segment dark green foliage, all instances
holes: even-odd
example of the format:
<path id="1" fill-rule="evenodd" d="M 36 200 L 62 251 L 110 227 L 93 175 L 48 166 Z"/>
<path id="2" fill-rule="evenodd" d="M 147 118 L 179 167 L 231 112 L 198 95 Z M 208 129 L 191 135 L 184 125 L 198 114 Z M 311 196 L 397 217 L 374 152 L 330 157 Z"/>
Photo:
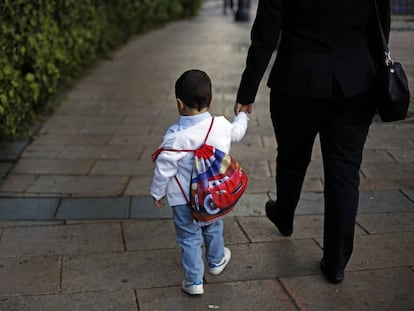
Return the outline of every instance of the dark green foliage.
<path id="1" fill-rule="evenodd" d="M 203 0 L 0 0 L 0 142 L 13 139 L 26 131 L 30 121 L 38 115 L 50 109 L 52 100 L 60 88 L 79 74 L 99 57 L 125 42 L 133 35 L 159 26 L 169 21 L 194 15 L 200 6 Z"/>

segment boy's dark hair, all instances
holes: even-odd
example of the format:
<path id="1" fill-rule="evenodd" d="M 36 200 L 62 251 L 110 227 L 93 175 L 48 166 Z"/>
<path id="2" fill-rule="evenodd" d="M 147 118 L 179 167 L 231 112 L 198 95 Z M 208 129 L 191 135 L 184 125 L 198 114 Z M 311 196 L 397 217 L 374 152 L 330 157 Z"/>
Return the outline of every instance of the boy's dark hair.
<path id="1" fill-rule="evenodd" d="M 208 75 L 204 72 L 200 70 L 192 69 L 184 72 L 178 79 L 175 84 L 175 90 L 176 98 L 180 99 L 186 106 L 197 109 L 199 111 L 204 108 L 209 106 L 212 96 L 212 92 L 211 81 Z"/>

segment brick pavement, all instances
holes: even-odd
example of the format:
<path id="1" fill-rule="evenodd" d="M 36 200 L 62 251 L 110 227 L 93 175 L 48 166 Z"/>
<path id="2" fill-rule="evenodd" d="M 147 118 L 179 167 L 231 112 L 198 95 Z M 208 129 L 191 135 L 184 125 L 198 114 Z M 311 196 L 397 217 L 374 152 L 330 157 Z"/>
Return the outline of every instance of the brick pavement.
<path id="1" fill-rule="evenodd" d="M 173 89 L 176 78 L 187 68 L 201 68 L 210 74 L 213 83 L 214 113 L 232 117 L 232 109 L 249 42 L 250 23 L 234 23 L 230 15 L 222 15 L 219 1 L 209 0 L 197 18 L 177 22 L 137 37 L 112 54 L 111 58 L 98 62 L 68 90 L 61 105 L 40 127 L 31 142 L 16 142 L 1 153 L 0 172 L 3 177 L 0 188 L 0 310 L 210 310 L 276 310 L 414 310 L 414 136 L 414 108 L 411 104 L 409 118 L 403 122 L 386 124 L 375 121 L 371 128 L 361 170 L 361 194 L 354 254 L 347 268 L 345 281 L 339 286 L 328 284 L 322 277 L 318 266 L 321 255 L 323 198 L 322 193 L 323 178 L 320 152 L 317 143 L 307 176 L 295 223 L 295 232 L 291 238 L 282 238 L 264 216 L 264 202 L 274 195 L 275 143 L 268 113 L 268 91 L 262 82 L 246 136 L 241 143 L 233 145 L 232 151 L 243 164 L 250 178 L 250 184 L 234 215 L 226 219 L 225 238 L 234 255 L 225 273 L 217 277 L 207 276 L 206 295 L 195 298 L 186 296 L 179 289 L 182 273 L 169 209 L 155 210 L 148 193 L 153 167 L 149 157 L 158 144 L 164 131 L 177 117 Z M 405 65 L 412 86 L 414 82 L 414 23 L 394 18 L 390 44 L 393 56 Z"/>

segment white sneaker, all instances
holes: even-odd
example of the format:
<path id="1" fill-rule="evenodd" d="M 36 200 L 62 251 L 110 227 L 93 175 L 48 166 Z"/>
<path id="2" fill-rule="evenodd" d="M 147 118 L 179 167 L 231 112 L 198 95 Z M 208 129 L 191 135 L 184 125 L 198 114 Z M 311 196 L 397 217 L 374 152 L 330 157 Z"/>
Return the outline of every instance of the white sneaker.
<path id="1" fill-rule="evenodd" d="M 231 252 L 229 248 L 224 247 L 224 256 L 222 260 L 218 263 L 217 264 L 211 263 L 209 263 L 209 273 L 213 275 L 217 275 L 221 273 L 225 268 L 229 262 L 231 258 Z"/>
<path id="2" fill-rule="evenodd" d="M 185 279 L 182 283 L 182 290 L 188 294 L 193 295 L 199 295 L 204 294 L 203 282 L 190 282 L 186 280 Z"/>

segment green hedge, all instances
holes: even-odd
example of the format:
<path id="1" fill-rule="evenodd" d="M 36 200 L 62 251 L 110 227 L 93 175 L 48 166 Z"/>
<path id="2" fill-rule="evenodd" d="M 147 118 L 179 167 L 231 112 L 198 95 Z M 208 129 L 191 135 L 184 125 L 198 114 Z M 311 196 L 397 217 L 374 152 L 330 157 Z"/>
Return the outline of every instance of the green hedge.
<path id="1" fill-rule="evenodd" d="M 169 21 L 194 15 L 200 7 L 202 0 L 1 0 L 0 8 L 0 142 L 14 139 L 27 131 L 30 120 L 50 109 L 52 100 L 59 90 L 99 57 L 125 42 L 133 35 L 159 26 Z"/>

